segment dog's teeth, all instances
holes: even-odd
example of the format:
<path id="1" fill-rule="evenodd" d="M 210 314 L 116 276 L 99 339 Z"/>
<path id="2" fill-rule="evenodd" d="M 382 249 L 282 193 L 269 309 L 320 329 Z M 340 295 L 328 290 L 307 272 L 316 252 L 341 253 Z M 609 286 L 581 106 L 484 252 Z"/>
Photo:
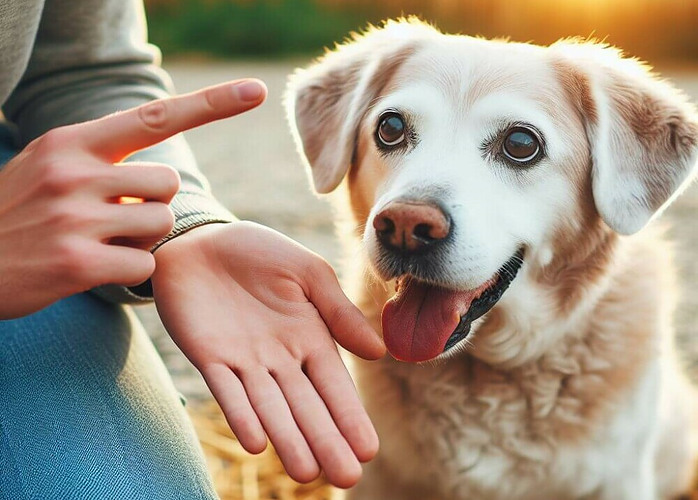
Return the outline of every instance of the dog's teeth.
<path id="1" fill-rule="evenodd" d="M 402 286 L 402 285 L 404 281 L 404 277 L 400 277 L 395 280 L 395 292 L 398 292 Z"/>

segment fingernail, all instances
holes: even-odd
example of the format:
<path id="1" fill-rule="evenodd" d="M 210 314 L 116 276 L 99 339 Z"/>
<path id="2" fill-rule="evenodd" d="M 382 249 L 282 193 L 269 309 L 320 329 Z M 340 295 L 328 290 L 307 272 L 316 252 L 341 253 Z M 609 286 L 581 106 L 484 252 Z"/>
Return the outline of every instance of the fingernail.
<path id="1" fill-rule="evenodd" d="M 256 101 L 260 99 L 264 91 L 263 87 L 259 82 L 255 81 L 246 81 L 238 84 L 234 86 L 234 90 L 235 89 L 239 98 L 244 101 Z"/>

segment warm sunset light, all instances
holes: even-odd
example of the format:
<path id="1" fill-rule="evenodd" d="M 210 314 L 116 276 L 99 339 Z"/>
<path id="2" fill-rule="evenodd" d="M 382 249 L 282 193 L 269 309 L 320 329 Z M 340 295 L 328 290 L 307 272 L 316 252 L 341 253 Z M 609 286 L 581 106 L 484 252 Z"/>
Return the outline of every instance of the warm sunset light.
<path id="1" fill-rule="evenodd" d="M 657 230 L 629 237 L 674 191 L 697 158 L 698 124 L 688 102 L 698 103 L 698 0 L 144 0 L 150 41 L 163 51 L 162 65 L 182 95 L 219 82 L 254 76 L 266 82 L 268 94 L 262 107 L 184 134 L 217 200 L 241 219 L 272 227 L 322 256 L 335 268 L 348 294 L 383 338 L 389 355 L 371 363 L 353 363 L 352 374 L 382 442 L 377 460 L 366 463 L 360 485 L 349 493 L 330 486 L 338 478 L 327 473 L 306 485 L 293 481 L 297 457 L 269 434 L 271 445 L 258 455 L 250 455 L 249 433 L 231 430 L 239 409 L 255 403 L 243 398 L 249 388 L 238 366 L 219 364 L 228 379 L 214 396 L 188 359 L 185 343 L 172 342 L 153 305 L 137 309 L 188 408 L 220 500 L 680 498 L 651 490 L 660 484 L 698 500 L 698 481 L 689 493 L 686 473 L 698 471 L 684 405 L 697 398 L 684 386 L 676 361 L 688 367 L 687 376 L 698 383 L 698 189 L 690 187 L 661 215 Z M 232 282 L 225 272 L 198 287 L 176 287 L 192 294 L 191 335 L 222 312 L 225 319 L 212 342 L 190 342 L 207 353 L 273 352 L 263 347 L 244 351 L 236 334 L 238 324 L 252 329 L 255 345 L 267 335 L 246 299 L 291 287 L 262 285 L 272 270 L 255 274 L 247 255 L 274 255 L 276 244 L 226 258 L 247 279 Z M 446 33 L 551 45 L 562 38 L 581 42 L 561 44 L 549 51 L 449 36 L 444 40 L 423 23 L 383 23 L 412 16 Z M 475 289 L 463 263 L 495 255 L 494 275 L 477 277 Z M 177 267 L 181 281 L 206 269 L 194 255 Z M 288 425 L 305 435 L 304 414 L 293 407 Z M 338 183 L 340 211 L 319 195 Z M 226 291 L 250 286 L 242 307 Z M 263 239 L 221 239 L 230 250 Z M 307 361 L 298 380 L 316 385 Z M 380 266 L 397 261 L 398 270 L 381 278 Z M 679 284 L 674 290 L 668 264 L 672 256 Z M 170 457 L 183 474 L 190 471 L 177 455 Z M 258 372 L 291 381 L 262 365 Z M 208 290 L 220 291 L 225 303 L 211 299 Z M 435 254 L 449 244 L 460 253 Z M 229 404 L 235 389 L 243 404 Z"/>
<path id="2" fill-rule="evenodd" d="M 0 0 L 0 500 L 46 499 L 207 500 L 698 500 L 698 0 L 50 0 Z"/>
<path id="3" fill-rule="evenodd" d="M 655 61 L 681 61 L 698 60 L 698 2 L 691 0 L 533 0 L 513 3 L 509 0 L 389 0 L 378 2 L 366 0 L 164 0 L 145 0 L 151 22 L 151 37 L 167 52 L 207 52 L 225 56 L 248 56 L 256 54 L 286 54 L 319 53 L 322 46 L 330 46 L 350 32 L 391 17 L 415 15 L 435 24 L 444 31 L 491 37 L 508 37 L 514 40 L 546 44 L 569 36 L 592 37 L 623 48 L 628 54 Z"/>

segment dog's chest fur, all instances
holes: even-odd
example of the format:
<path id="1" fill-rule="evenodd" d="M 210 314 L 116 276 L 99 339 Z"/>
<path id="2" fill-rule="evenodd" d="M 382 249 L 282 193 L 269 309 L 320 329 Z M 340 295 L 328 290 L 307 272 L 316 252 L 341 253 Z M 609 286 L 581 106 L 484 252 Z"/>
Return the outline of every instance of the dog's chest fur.
<path id="1" fill-rule="evenodd" d="M 647 424 L 656 405 L 654 391 L 640 391 L 643 400 L 631 401 L 626 396 L 616 401 L 592 400 L 595 388 L 604 393 L 603 385 L 614 383 L 604 372 L 609 368 L 599 361 L 590 362 L 592 348 L 580 340 L 538 361 L 509 372 L 499 371 L 469 356 L 439 367 L 418 367 L 401 365 L 391 360 L 384 360 L 370 367 L 362 367 L 359 381 L 382 438 L 382 457 L 380 466 L 398 481 L 452 500 L 486 498 L 574 498 L 591 492 L 600 482 L 604 467 L 613 467 L 614 458 L 642 451 L 634 448 L 632 436 Z M 613 446 L 587 447 L 589 436 L 593 442 L 612 442 Z M 610 410 L 621 402 L 624 409 L 610 418 Z M 626 415 L 639 412 L 644 417 L 633 421 Z M 641 380 L 637 385 L 645 385 L 652 382 Z"/>
<path id="2" fill-rule="evenodd" d="M 666 267 L 660 264 L 663 245 L 638 242 L 627 255 L 627 261 L 646 269 L 640 276 L 617 264 L 615 277 L 607 283 L 591 313 L 581 314 L 540 357 L 510 369 L 499 369 L 471 355 L 462 354 L 442 364 L 417 366 L 387 358 L 375 363 L 355 361 L 356 380 L 381 437 L 381 453 L 373 472 L 420 491 L 414 498 L 462 499 L 555 498 L 596 498 L 596 489 L 618 477 L 639 472 L 622 470 L 629 456 L 648 455 L 646 446 L 653 446 L 657 423 L 659 372 L 672 371 L 673 364 L 657 356 L 670 336 L 666 320 L 670 309 L 659 292 Z M 559 328 L 551 307 L 540 307 L 541 316 L 527 319 L 525 327 L 495 310 L 478 332 L 487 343 L 514 336 L 536 342 L 538 337 L 550 336 L 544 327 Z M 379 326 L 376 294 L 365 293 L 359 303 L 366 314 Z M 397 498 L 412 499 L 403 491 Z"/>

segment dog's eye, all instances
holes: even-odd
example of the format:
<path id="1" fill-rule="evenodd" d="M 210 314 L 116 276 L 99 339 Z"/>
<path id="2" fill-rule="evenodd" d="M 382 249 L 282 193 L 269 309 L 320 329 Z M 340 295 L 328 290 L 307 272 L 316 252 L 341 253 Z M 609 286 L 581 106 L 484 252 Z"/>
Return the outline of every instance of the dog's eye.
<path id="1" fill-rule="evenodd" d="M 536 159 L 540 154 L 542 150 L 539 138 L 535 132 L 525 127 L 518 126 L 509 130 L 502 144 L 502 149 L 505 156 L 511 160 L 518 163 L 527 163 Z"/>
<path id="2" fill-rule="evenodd" d="M 405 139 L 405 123 L 402 117 L 397 113 L 392 111 L 383 114 L 380 119 L 376 135 L 381 144 L 381 145 L 390 147 L 400 145 Z"/>

